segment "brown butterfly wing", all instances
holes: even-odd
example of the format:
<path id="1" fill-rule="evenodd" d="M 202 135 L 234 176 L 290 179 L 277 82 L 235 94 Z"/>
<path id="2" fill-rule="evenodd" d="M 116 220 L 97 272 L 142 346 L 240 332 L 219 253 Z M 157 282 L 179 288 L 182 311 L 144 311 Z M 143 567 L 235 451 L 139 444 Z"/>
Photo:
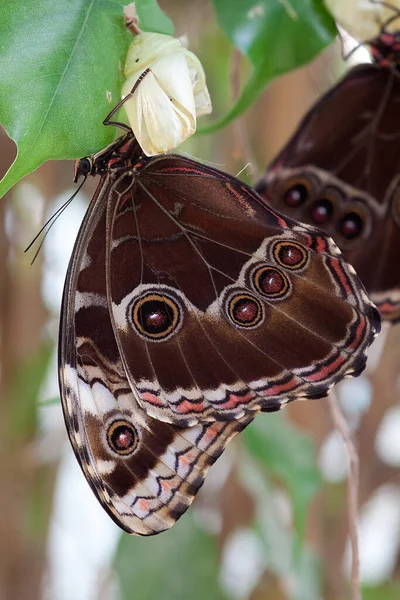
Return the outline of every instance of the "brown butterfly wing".
<path id="1" fill-rule="evenodd" d="M 396 322 L 400 317 L 400 275 L 395 263 L 400 251 L 400 204 L 399 199 L 400 165 L 400 129 L 398 115 L 400 99 L 400 77 L 391 70 L 378 65 L 363 65 L 353 69 L 312 108 L 304 118 L 295 134 L 273 162 L 256 188 L 272 205 L 291 217 L 321 228 L 334 239 L 356 270 L 384 318 Z"/>
<path id="2" fill-rule="evenodd" d="M 241 418 L 258 410 L 276 410 L 293 399 L 324 396 L 331 386 L 346 375 L 358 374 L 365 365 L 366 351 L 380 325 L 375 311 L 352 269 L 341 256 L 332 240 L 314 229 L 297 225 L 265 206 L 255 192 L 236 179 L 209 167 L 178 156 L 154 158 L 136 167 L 136 174 L 126 173 L 113 185 L 108 206 L 107 293 L 116 338 L 130 385 L 138 395 L 138 401 L 148 414 L 161 420 L 188 426 L 206 420 L 229 420 Z"/>
<path id="3" fill-rule="evenodd" d="M 68 433 L 77 458 L 88 481 L 100 502 L 117 524 L 128 532 L 140 535 L 152 535 L 171 527 L 189 506 L 201 485 L 211 464 L 217 459 L 231 438 L 244 428 L 252 419 L 252 413 L 235 422 L 203 423 L 190 428 L 182 428 L 156 420 L 147 415 L 138 402 L 136 393 L 129 385 L 116 341 L 111 321 L 106 290 L 106 221 L 107 199 L 110 183 L 107 177 L 101 184 L 82 225 L 72 257 L 65 285 L 60 333 L 60 385 L 63 407 Z"/>

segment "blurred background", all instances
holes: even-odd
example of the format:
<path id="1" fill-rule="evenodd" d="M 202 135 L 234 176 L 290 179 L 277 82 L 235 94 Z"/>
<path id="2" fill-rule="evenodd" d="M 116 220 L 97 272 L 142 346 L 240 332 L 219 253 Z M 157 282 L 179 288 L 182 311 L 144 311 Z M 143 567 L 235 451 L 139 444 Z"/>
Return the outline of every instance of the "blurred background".
<path id="1" fill-rule="evenodd" d="M 34 264 L 30 264 L 35 251 L 23 252 L 47 219 L 74 193 L 72 161 L 48 162 L 16 186 L 0 204 L 0 600 L 175 600 L 207 598 L 211 600 L 339 600 L 348 598 L 349 565 L 346 476 L 347 459 L 340 436 L 334 429 L 326 399 L 291 405 L 281 414 L 263 415 L 235 440 L 212 468 L 194 505 L 172 529 L 152 539 L 135 538 L 122 533 L 98 505 L 78 466 L 67 439 L 59 398 L 57 375 L 57 337 L 63 282 L 74 241 L 96 182 L 88 181 L 78 196 L 53 226 Z M 374 343 L 366 374 L 337 386 L 338 395 L 360 455 L 360 551 L 363 597 L 367 600 L 388 600 L 400 598 L 400 475 L 400 326 L 383 332 Z M 360 49 L 347 64 L 342 61 L 342 45 L 336 41 L 309 65 L 274 80 L 242 118 L 215 134 L 194 136 L 181 150 L 253 183 L 289 137 L 307 108 L 355 61 L 369 60 L 365 49 Z M 237 57 L 218 26 L 210 3 L 197 0 L 166 0 L 159 3 L 174 22 L 177 36 L 186 34 L 205 69 L 216 116 L 224 115 L 236 94 Z M 0 173 L 1 177 L 15 158 L 15 145 L 1 132 Z M 242 60 L 239 77 L 247 77 L 250 68 Z"/>

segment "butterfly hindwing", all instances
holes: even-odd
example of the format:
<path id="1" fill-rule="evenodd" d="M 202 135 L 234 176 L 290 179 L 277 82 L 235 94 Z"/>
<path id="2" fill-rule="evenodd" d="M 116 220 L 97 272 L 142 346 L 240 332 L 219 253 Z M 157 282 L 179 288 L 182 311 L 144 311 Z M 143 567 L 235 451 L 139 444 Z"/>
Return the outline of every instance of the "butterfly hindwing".
<path id="1" fill-rule="evenodd" d="M 253 414 L 234 422 L 202 423 L 190 428 L 182 428 L 153 419 L 139 405 L 126 377 L 111 323 L 106 294 L 106 204 L 101 193 L 92 203 L 78 237 L 66 281 L 60 333 L 60 382 L 64 413 L 70 440 L 83 471 L 98 499 L 113 519 L 127 532 L 142 535 L 151 535 L 169 528 L 187 509 L 203 482 L 209 467 L 219 456 L 231 438 L 244 428 L 252 419 Z M 101 188 L 105 192 L 107 184 Z"/>

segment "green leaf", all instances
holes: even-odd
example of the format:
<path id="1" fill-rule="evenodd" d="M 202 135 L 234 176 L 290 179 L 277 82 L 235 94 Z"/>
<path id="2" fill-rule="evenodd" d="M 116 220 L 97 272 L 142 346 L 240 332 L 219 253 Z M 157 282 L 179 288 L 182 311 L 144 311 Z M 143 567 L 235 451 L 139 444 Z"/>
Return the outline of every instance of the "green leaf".
<path id="1" fill-rule="evenodd" d="M 122 535 L 115 559 L 115 567 L 119 578 L 123 600 L 153 600 L 157 599 L 168 600 L 205 600 L 224 600 L 224 596 L 219 586 L 218 550 L 214 539 L 195 522 L 192 514 L 188 513 L 171 529 L 157 536 L 148 538 L 131 537 L 127 535 Z"/>
<path id="2" fill-rule="evenodd" d="M 132 37 L 124 25 L 123 7 L 125 0 L 44 0 L 0 2 L 0 21 L 2 25 L 0 63 L 0 121 L 11 138 L 18 144 L 17 159 L 0 183 L 0 198 L 19 180 L 48 159 L 72 159 L 96 152 L 111 142 L 115 134 L 114 127 L 103 127 L 102 121 L 119 100 L 123 78 L 122 71 L 126 53 Z M 139 0 L 137 4 L 138 14 L 146 28 L 164 32 L 171 31 L 172 25 L 163 14 L 154 0 Z"/>
<path id="3" fill-rule="evenodd" d="M 237 117 L 255 100 L 266 85 L 274 78 L 309 62 L 333 40 L 336 34 L 336 27 L 322 0 L 255 0 L 244 2 L 240 0 L 214 0 L 216 15 L 221 28 L 230 40 L 251 62 L 254 68 L 252 75 L 243 89 L 237 102 L 227 115 L 212 124 L 201 129 L 202 133 L 213 131 L 227 124 Z"/>
<path id="4" fill-rule="evenodd" d="M 139 20 L 139 26 L 144 31 L 152 31 L 172 35 L 174 34 L 174 27 L 171 21 L 163 12 L 158 5 L 157 0 L 136 0 L 136 7 Z M 126 2 L 128 5 L 128 0 Z"/>
<path id="5" fill-rule="evenodd" d="M 275 414 L 261 415 L 242 433 L 247 448 L 251 453 L 268 471 L 284 483 L 293 501 L 294 518 L 296 527 L 296 553 L 299 549 L 303 537 L 309 503 L 311 499 L 320 486 L 322 479 L 316 466 L 315 449 L 313 443 L 309 437 L 298 430 L 284 418 L 284 414 Z"/>

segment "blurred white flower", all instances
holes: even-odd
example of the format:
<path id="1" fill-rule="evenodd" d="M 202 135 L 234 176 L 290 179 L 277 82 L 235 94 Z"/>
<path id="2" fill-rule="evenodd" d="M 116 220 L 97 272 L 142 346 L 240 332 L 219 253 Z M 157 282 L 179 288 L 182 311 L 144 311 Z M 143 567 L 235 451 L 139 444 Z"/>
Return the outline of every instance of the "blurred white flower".
<path id="1" fill-rule="evenodd" d="M 135 37 L 128 51 L 124 72 L 126 80 L 122 88 L 122 98 L 128 95 L 141 74 L 149 68 L 150 72 L 140 81 L 133 96 L 124 105 L 130 126 L 145 154 L 152 155 L 163 153 L 176 147 L 196 132 L 196 118 L 211 112 L 212 108 L 203 68 L 197 57 L 185 48 L 179 40 L 168 35 L 142 32 Z"/>
<path id="2" fill-rule="evenodd" d="M 378 36 L 382 27 L 390 18 L 395 16 L 400 7 L 400 0 L 390 0 L 387 2 L 376 0 L 324 0 L 326 6 L 338 23 L 353 37 L 360 42 L 367 41 Z M 388 31 L 395 31 L 399 29 L 400 20 L 395 20 L 388 25 Z"/>

